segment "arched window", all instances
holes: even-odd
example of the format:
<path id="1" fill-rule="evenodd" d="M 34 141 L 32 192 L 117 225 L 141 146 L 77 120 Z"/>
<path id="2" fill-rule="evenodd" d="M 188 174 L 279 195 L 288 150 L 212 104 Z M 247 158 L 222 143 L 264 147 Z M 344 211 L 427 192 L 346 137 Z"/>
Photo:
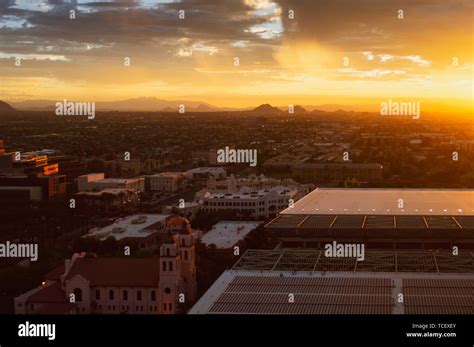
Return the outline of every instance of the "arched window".
<path id="1" fill-rule="evenodd" d="M 75 301 L 78 302 L 82 302 L 82 290 L 79 288 L 75 288 L 73 292 L 74 293 Z"/>
<path id="2" fill-rule="evenodd" d="M 166 263 L 167 262 L 163 261 L 162 268 L 163 271 L 166 271 Z"/>
<path id="3" fill-rule="evenodd" d="M 153 289 L 151 292 L 151 299 L 152 301 L 156 301 L 156 293 Z"/>
<path id="4" fill-rule="evenodd" d="M 186 250 L 184 253 L 184 259 L 187 260 L 188 260 L 188 253 Z"/>
<path id="5" fill-rule="evenodd" d="M 114 300 L 114 292 L 115 291 L 111 290 L 109 292 L 109 300 Z"/>
<path id="6" fill-rule="evenodd" d="M 137 293 L 137 300 L 141 301 L 142 299 L 142 294 L 141 290 L 138 290 Z"/>
<path id="7" fill-rule="evenodd" d="M 123 300 L 128 300 L 128 292 L 129 291 L 125 290 L 123 292 Z"/>
<path id="8" fill-rule="evenodd" d="M 171 293 L 171 289 L 168 287 L 166 287 L 164 291 L 166 294 L 170 294 Z"/>
<path id="9" fill-rule="evenodd" d="M 170 256 L 170 250 L 168 247 L 166 250 L 166 256 Z"/>
<path id="10" fill-rule="evenodd" d="M 169 263 L 169 271 L 173 271 L 173 264 L 170 260 Z"/>
<path id="11" fill-rule="evenodd" d="M 95 295 L 96 300 L 100 300 L 100 291 L 101 290 L 97 289 L 96 288 Z"/>

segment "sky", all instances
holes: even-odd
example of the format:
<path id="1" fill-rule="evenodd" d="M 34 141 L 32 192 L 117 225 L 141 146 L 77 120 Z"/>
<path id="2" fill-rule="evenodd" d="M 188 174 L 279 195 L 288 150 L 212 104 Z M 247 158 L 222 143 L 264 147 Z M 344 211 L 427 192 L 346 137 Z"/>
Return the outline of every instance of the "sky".
<path id="1" fill-rule="evenodd" d="M 420 101 L 439 111 L 468 111 L 473 109 L 473 31 L 474 2 L 470 0 L 185 0 L 178 1 L 134 0 L 0 0 L 0 99 L 14 101 L 36 99 L 96 101 L 108 101 L 142 97 L 154 97 L 170 100 L 197 100 L 219 106 L 244 107 L 266 103 L 280 106 L 289 104 L 312 105 L 325 104 L 358 105 L 377 104 L 386 99 Z M 75 10 L 75 19 L 70 18 L 71 10 Z M 184 10 L 184 19 L 179 18 L 180 10 Z M 20 58 L 21 66 L 16 66 L 16 58 Z M 126 57 L 130 59 L 130 66 L 125 65 Z"/>

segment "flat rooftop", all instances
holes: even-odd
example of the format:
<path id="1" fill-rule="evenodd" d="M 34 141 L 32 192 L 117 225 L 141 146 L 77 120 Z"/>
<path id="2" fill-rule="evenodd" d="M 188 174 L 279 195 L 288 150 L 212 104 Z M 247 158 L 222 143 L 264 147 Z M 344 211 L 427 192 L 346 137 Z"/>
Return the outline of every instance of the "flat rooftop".
<path id="1" fill-rule="evenodd" d="M 100 196 L 105 193 L 116 195 L 120 195 L 118 194 L 123 193 L 129 192 L 129 189 L 125 188 L 106 188 L 99 191 L 87 191 L 75 193 L 78 195 L 98 196 Z"/>
<path id="2" fill-rule="evenodd" d="M 473 254 L 465 252 L 456 257 L 449 253 L 413 251 L 371 251 L 370 256 L 366 251 L 366 260 L 357 264 L 371 263 L 358 268 L 341 267 L 341 258 L 321 258 L 321 250 L 249 250 L 240 259 L 231 270 L 226 270 L 190 310 L 189 314 L 473 314 L 472 299 L 472 291 L 474 279 Z M 404 296 L 404 303 L 399 303 L 397 299 L 401 292 Z M 397 264 L 402 267 L 397 269 Z"/>
<path id="3" fill-rule="evenodd" d="M 209 199 L 245 199 L 256 199 L 264 197 L 268 194 L 273 192 L 281 195 L 288 194 L 294 194 L 298 192 L 298 189 L 279 185 L 266 189 L 253 190 L 246 188 L 241 188 L 239 192 L 211 192 L 207 191 L 203 197 Z"/>
<path id="4" fill-rule="evenodd" d="M 94 181 L 91 183 L 98 184 L 106 184 L 110 183 L 119 184 L 133 183 L 143 178 L 105 178 L 95 181 Z"/>
<path id="5" fill-rule="evenodd" d="M 373 188 L 361 189 L 317 188 L 296 202 L 292 208 L 285 209 L 281 214 L 296 215 L 368 215 L 444 215 L 449 216 L 474 215 L 474 190 L 438 189 L 377 189 Z"/>
<path id="6" fill-rule="evenodd" d="M 191 169 L 185 172 L 188 173 L 201 173 L 214 172 L 218 172 L 222 173 L 226 171 L 224 168 L 220 167 L 200 167 L 192 169 Z"/>
<path id="7" fill-rule="evenodd" d="M 114 223 L 102 228 L 95 228 L 90 230 L 86 237 L 95 237 L 101 239 L 105 239 L 111 236 L 118 240 L 131 237 L 137 238 L 138 237 L 146 237 L 158 231 L 155 225 L 160 222 L 164 222 L 167 217 L 171 215 L 167 214 L 138 214 L 136 215 L 128 216 L 123 218 L 117 219 Z"/>
<path id="8" fill-rule="evenodd" d="M 162 173 L 158 173 L 151 175 L 146 175 L 143 177 L 154 178 L 179 178 L 184 176 L 184 173 L 182 172 L 160 172 Z"/>
<path id="9" fill-rule="evenodd" d="M 256 228 L 264 222 L 254 221 L 221 221 L 214 225 L 207 233 L 203 235 L 201 241 L 207 245 L 214 244 L 219 249 L 226 249 L 231 247 L 235 245 L 238 241 L 243 240 L 248 233 Z"/>

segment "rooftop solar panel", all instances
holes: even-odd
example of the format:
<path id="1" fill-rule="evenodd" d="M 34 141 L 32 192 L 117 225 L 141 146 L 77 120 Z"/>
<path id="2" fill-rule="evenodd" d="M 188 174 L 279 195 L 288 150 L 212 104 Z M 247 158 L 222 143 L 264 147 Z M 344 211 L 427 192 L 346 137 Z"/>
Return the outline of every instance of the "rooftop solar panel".
<path id="1" fill-rule="evenodd" d="M 404 279 L 403 282 L 404 287 L 416 287 L 439 288 L 474 288 L 474 280 L 465 279 L 467 280 L 459 279 L 452 279 L 448 280 L 444 279 Z"/>
<path id="2" fill-rule="evenodd" d="M 319 260 L 316 266 L 315 271 L 353 271 L 355 268 L 357 262 L 356 258 L 334 258 L 326 257 L 322 256 Z"/>
<path id="3" fill-rule="evenodd" d="M 311 271 L 314 267 L 320 256 L 319 252 L 309 251 L 311 252 L 299 252 L 295 253 L 287 252 L 283 253 L 283 254 L 276 265 L 274 269 L 276 270 L 283 269 L 292 269 L 300 271 Z"/>
<path id="4" fill-rule="evenodd" d="M 307 218 L 299 227 L 300 228 L 329 228 L 334 220 L 336 216 L 332 215 L 312 215 Z"/>
<path id="5" fill-rule="evenodd" d="M 397 252 L 397 259 L 398 257 L 397 266 L 397 270 L 401 272 L 438 272 L 437 264 L 435 258 L 432 253 L 413 253 L 409 252 L 407 253 L 401 252 Z"/>
<path id="6" fill-rule="evenodd" d="M 383 228 L 394 228 L 394 218 L 393 216 L 373 215 L 368 215 L 365 220 L 364 225 L 363 227 L 368 229 L 372 228 L 376 229 Z"/>
<path id="7" fill-rule="evenodd" d="M 468 279 L 403 279 L 403 290 L 405 294 L 405 312 L 411 314 L 474 314 L 473 298 L 474 286 L 474 280 Z"/>
<path id="8" fill-rule="evenodd" d="M 271 305 L 273 304 L 251 304 L 219 303 L 215 303 L 209 313 L 217 314 L 222 313 L 227 314 L 231 313 L 238 314 L 310 314 L 391 314 L 391 306 L 387 305 L 381 305 L 377 306 L 373 305 L 369 306 L 353 305 L 314 305 L 289 303 L 285 304 Z"/>
<path id="9" fill-rule="evenodd" d="M 424 221 L 422 216 L 396 216 L 395 219 L 397 228 L 404 228 L 409 229 L 407 228 L 420 229 L 424 229 L 427 227 Z"/>
<path id="10" fill-rule="evenodd" d="M 332 278 L 298 277 L 280 277 L 236 276 L 213 304 L 209 312 L 216 314 L 220 313 L 293 314 L 327 314 L 358 313 L 362 314 L 373 313 L 390 313 L 393 301 L 391 295 L 391 283 L 390 279 L 370 278 Z M 294 302 L 289 301 L 289 294 L 293 294 Z"/>
<path id="11" fill-rule="evenodd" d="M 473 307 L 454 307 L 432 306 L 409 306 L 405 307 L 405 314 L 421 314 L 425 315 L 430 314 L 447 314 L 445 315 L 451 314 L 462 315 L 473 314 L 474 312 Z"/>
<path id="12" fill-rule="evenodd" d="M 474 229 L 474 216 L 455 216 L 454 219 L 460 224 L 463 229 Z"/>
<path id="13" fill-rule="evenodd" d="M 338 215 L 336 221 L 332 224 L 332 228 L 352 228 L 356 229 L 358 228 L 360 229 L 364 220 L 364 216 L 362 215 Z"/>
<path id="14" fill-rule="evenodd" d="M 325 258 L 322 250 L 283 249 L 274 250 L 248 250 L 232 270 L 226 271 L 192 309 L 192 313 L 231 314 L 351 314 L 474 314 L 472 296 L 474 289 L 474 255 L 467 250 L 455 256 L 449 252 L 392 251 L 370 250 L 366 252 L 364 261 L 356 262 L 354 258 Z M 404 295 L 404 305 L 396 305 L 397 295 L 401 291 Z M 289 294 L 294 294 L 294 302 L 289 302 Z"/>
<path id="15" fill-rule="evenodd" d="M 281 215 L 269 223 L 267 227 L 282 228 L 295 228 L 307 217 L 304 215 Z"/>
<path id="16" fill-rule="evenodd" d="M 456 223 L 451 216 L 425 216 L 425 219 L 427 223 L 429 228 L 436 229 L 459 229 L 459 227 Z"/>

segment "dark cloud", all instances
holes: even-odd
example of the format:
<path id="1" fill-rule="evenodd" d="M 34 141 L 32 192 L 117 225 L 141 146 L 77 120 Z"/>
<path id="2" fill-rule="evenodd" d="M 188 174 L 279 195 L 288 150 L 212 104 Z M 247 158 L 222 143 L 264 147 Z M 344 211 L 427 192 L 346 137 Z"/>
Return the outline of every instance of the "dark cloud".
<path id="1" fill-rule="evenodd" d="M 420 41 L 429 39 L 434 40 L 444 38 L 448 35 L 454 39 L 464 37 L 466 30 L 472 30 L 472 15 L 474 8 L 474 3 L 470 0 L 393 0 L 387 1 L 371 0 L 277 0 L 283 11 L 282 19 L 285 30 L 285 39 L 290 40 L 314 41 L 320 44 L 336 47 L 345 51 L 364 51 L 371 50 L 399 54 L 409 48 L 425 50 L 425 53 L 432 53 L 429 48 L 429 44 L 420 46 Z M 290 20 L 287 14 L 289 10 L 295 10 L 295 20 Z M 397 15 L 400 8 L 404 13 L 404 20 L 398 20 Z"/>

